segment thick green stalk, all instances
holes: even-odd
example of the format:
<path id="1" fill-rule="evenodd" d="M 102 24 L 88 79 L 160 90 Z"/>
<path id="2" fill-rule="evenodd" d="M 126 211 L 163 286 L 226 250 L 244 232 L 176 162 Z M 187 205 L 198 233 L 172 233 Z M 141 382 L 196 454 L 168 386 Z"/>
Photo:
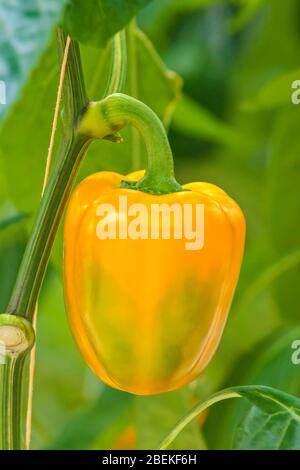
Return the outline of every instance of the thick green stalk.
<path id="1" fill-rule="evenodd" d="M 12 313 L 32 320 L 35 306 L 42 281 L 45 273 L 54 239 L 69 195 L 82 159 L 90 141 L 87 137 L 77 135 L 76 127 L 81 115 L 88 102 L 84 81 L 78 43 L 71 41 L 65 75 L 64 88 L 64 107 L 63 111 L 64 131 L 64 138 L 58 153 L 55 166 L 43 196 L 40 208 L 31 233 L 23 258 L 9 304 L 7 308 L 7 313 Z M 62 30 L 58 28 L 57 39 L 60 58 L 62 58 L 68 38 Z"/>
<path id="2" fill-rule="evenodd" d="M 20 268 L 6 314 L 0 314 L 0 344 L 5 344 L 8 328 L 17 320 L 16 330 L 20 332 L 24 326 L 31 324 L 24 318 L 32 319 L 38 295 L 48 262 L 52 246 L 63 211 L 80 163 L 90 140 L 77 134 L 77 125 L 81 115 L 88 102 L 86 95 L 78 45 L 71 41 L 69 50 L 65 81 L 64 96 L 64 138 L 56 159 L 56 165 L 51 175 L 49 183 L 46 188 L 41 204 Z M 28 341 L 21 351 L 6 351 L 4 357 L 5 362 L 1 366 L 0 389 L 1 397 L 0 420 L 0 448 L 7 449 L 19 449 L 23 448 L 22 431 L 22 393 L 24 361 L 27 353 L 33 345 L 33 339 L 34 335 L 31 326 L 31 332 L 25 335 Z M 65 34 L 60 30 L 58 34 L 58 43 L 61 57 L 67 41 Z"/>
<path id="3" fill-rule="evenodd" d="M 33 315 L 35 305 L 48 261 L 55 236 L 65 207 L 80 164 L 90 142 L 91 141 L 83 136 L 75 136 L 62 160 L 58 159 L 56 166 L 52 173 L 44 195 L 42 199 L 40 209 L 31 234 L 29 242 L 26 248 L 12 296 L 7 309 L 7 313 L 13 313 L 22 316 L 31 320 Z"/>
<path id="4" fill-rule="evenodd" d="M 129 186 L 142 191 L 154 194 L 163 194 L 181 191 L 181 186 L 175 181 L 173 158 L 166 132 L 162 123 L 155 113 L 146 105 L 135 98 L 120 93 L 116 93 L 98 102 L 91 102 L 82 117 L 79 127 L 79 132 L 83 135 L 93 138 L 104 138 L 113 135 L 123 128 L 130 125 L 136 128 L 142 136 L 147 149 L 148 159 L 148 166 L 144 177 L 136 183 L 127 184 Z"/>
<path id="5" fill-rule="evenodd" d="M 1 405 L 1 418 L 0 422 L 1 436 L 1 450 L 10 450 L 21 449 L 23 446 L 23 439 L 21 425 L 21 417 L 22 411 L 21 406 L 22 402 L 21 397 L 21 385 L 23 370 L 23 365 L 25 357 L 24 354 L 21 356 L 7 356 L 5 365 L 0 365 L 0 383 L 1 389 L 0 393 Z"/>

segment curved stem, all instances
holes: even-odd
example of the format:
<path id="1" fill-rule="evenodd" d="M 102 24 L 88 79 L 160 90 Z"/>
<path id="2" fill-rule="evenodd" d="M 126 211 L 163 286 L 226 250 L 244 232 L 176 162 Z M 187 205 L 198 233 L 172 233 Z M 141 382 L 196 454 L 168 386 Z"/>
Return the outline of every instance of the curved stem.
<path id="1" fill-rule="evenodd" d="M 234 398 L 239 398 L 242 396 L 237 392 L 232 389 L 228 389 L 217 393 L 205 401 L 197 405 L 193 408 L 181 419 L 178 422 L 172 430 L 163 440 L 157 449 L 162 450 L 167 449 L 169 446 L 183 429 L 195 418 L 202 412 L 212 405 L 216 403 L 227 399 Z"/>
<path id="2" fill-rule="evenodd" d="M 112 135 L 126 126 L 131 125 L 137 129 L 141 134 L 145 142 L 148 155 L 148 166 L 144 178 L 131 186 L 141 191 L 157 194 L 163 194 L 181 191 L 181 187 L 175 179 L 172 153 L 166 133 L 163 124 L 157 116 L 148 106 L 134 98 L 123 94 L 118 93 L 109 96 L 102 101 L 90 103 L 80 123 L 79 130 L 81 134 L 91 138 L 104 138 Z"/>

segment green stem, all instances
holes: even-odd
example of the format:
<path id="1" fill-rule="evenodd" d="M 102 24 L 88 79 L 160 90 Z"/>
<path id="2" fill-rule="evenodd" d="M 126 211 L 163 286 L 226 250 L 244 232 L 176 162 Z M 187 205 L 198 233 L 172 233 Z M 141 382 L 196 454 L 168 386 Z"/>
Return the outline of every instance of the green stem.
<path id="1" fill-rule="evenodd" d="M 242 396 L 232 388 L 217 393 L 205 401 L 197 405 L 193 408 L 181 419 L 178 422 L 172 430 L 163 440 L 160 444 L 158 448 L 159 450 L 163 450 L 168 448 L 169 446 L 183 429 L 195 418 L 209 407 L 214 404 L 221 401 L 228 399 L 235 398 L 239 398 Z"/>
<path id="2" fill-rule="evenodd" d="M 7 356 L 5 365 L 0 366 L 0 376 L 1 390 L 0 394 L 1 404 L 1 417 L 0 421 L 1 437 L 1 450 L 15 450 L 22 449 L 23 445 L 23 440 L 21 424 L 22 423 L 21 414 L 22 416 L 21 400 L 22 384 L 23 368 L 25 356 Z"/>
<path id="3" fill-rule="evenodd" d="M 19 449 L 19 437 L 20 433 L 19 426 L 14 430 L 12 415 L 14 409 L 13 405 L 14 397 L 14 391 L 12 385 L 14 382 L 13 376 L 15 372 L 16 358 L 3 355 L 0 360 L 6 363 L 0 365 L 0 377 L 1 389 L 0 393 L 1 405 L 1 420 L 0 424 L 1 434 L 1 450 L 8 450 L 14 448 L 14 440 L 17 440 L 17 446 Z"/>
<path id="4" fill-rule="evenodd" d="M 62 114 L 63 118 L 65 137 L 65 141 L 62 145 L 66 146 L 66 140 L 72 140 L 73 137 L 69 135 L 74 133 L 77 123 L 85 106 L 87 105 L 88 101 L 83 74 L 80 52 L 78 43 L 74 41 L 71 41 L 69 49 L 68 58 L 64 81 L 63 94 L 63 101 L 64 105 Z M 58 52 L 60 63 L 62 62 L 67 40 L 67 36 L 61 28 L 57 28 L 57 40 Z"/>
<path id="5" fill-rule="evenodd" d="M 0 446 L 1 450 L 21 449 L 23 444 L 22 439 L 22 430 L 21 426 L 22 420 L 22 407 L 21 407 L 23 367 L 26 354 L 30 349 L 34 342 L 34 333 L 31 324 L 21 317 L 1 313 L 0 318 L 0 398 L 1 402 L 0 425 Z"/>
<path id="6" fill-rule="evenodd" d="M 135 98 L 139 99 L 138 75 L 137 52 L 136 25 L 135 18 L 130 23 L 127 29 L 128 56 L 129 67 L 128 76 L 128 85 L 129 95 Z M 141 168 L 141 144 L 139 136 L 137 130 L 134 128 L 132 128 L 132 166 L 133 170 L 137 170 Z"/>
<path id="7" fill-rule="evenodd" d="M 78 169 L 89 143 L 89 139 L 83 136 L 77 136 L 76 127 L 81 115 L 88 102 L 85 88 L 79 48 L 77 43 L 71 41 L 69 51 L 64 84 L 64 114 L 63 112 L 65 134 L 56 159 L 56 164 L 42 199 L 40 208 L 31 233 L 21 264 L 9 304 L 6 313 L 12 313 L 32 320 L 35 306 L 42 281 L 45 273 L 54 239 L 69 195 L 77 173 Z M 66 45 L 67 37 L 59 27 L 57 35 L 59 54 L 62 58 Z"/>
<path id="8" fill-rule="evenodd" d="M 52 173 L 44 195 L 42 199 L 40 209 L 28 242 L 18 275 L 11 299 L 7 309 L 7 313 L 13 313 L 32 320 L 34 310 L 41 284 L 43 279 L 53 243 L 60 221 L 78 171 L 79 166 L 82 160 L 90 141 L 86 138 L 82 136 L 75 136 L 62 160 L 58 158 L 56 166 Z"/>
<path id="9" fill-rule="evenodd" d="M 62 214 L 79 166 L 89 142 L 84 136 L 78 136 L 76 130 L 79 119 L 87 102 L 78 46 L 76 43 L 71 42 L 70 46 L 66 71 L 64 93 L 64 137 L 56 159 L 56 165 L 46 189 L 42 200 L 39 212 L 23 257 L 18 275 L 6 313 L 0 315 L 0 341 L 2 332 L 15 321 L 17 321 L 17 328 L 22 330 L 24 324 L 28 324 L 24 317 L 32 320 L 38 295 L 48 262 L 52 246 Z M 0 411 L 1 435 L 1 447 L 5 449 L 21 449 L 23 445 L 22 438 L 22 402 L 23 372 L 26 355 L 32 346 L 34 341 L 30 342 L 20 353 L 6 356 L 6 363 L 1 366 L 1 406 Z M 58 33 L 58 44 L 61 56 L 66 46 L 66 37 L 60 29 Z"/>
<path id="10" fill-rule="evenodd" d="M 114 36 L 113 43 L 112 59 L 111 64 L 111 68 L 107 87 L 103 97 L 105 97 L 114 93 L 120 92 L 124 91 L 126 79 L 127 62 L 127 58 L 126 35 L 124 30 Z"/>
<path id="11" fill-rule="evenodd" d="M 113 135 L 124 127 L 130 125 L 136 128 L 141 134 L 146 145 L 148 156 L 148 167 L 144 177 L 136 183 L 129 186 L 142 191 L 154 194 L 163 194 L 181 191 L 181 187 L 174 178 L 174 171 L 173 158 L 166 132 L 162 123 L 155 113 L 145 104 L 129 96 L 120 93 L 109 96 L 102 101 L 90 103 L 81 120 L 79 128 L 80 133 L 90 138 L 104 138 Z"/>

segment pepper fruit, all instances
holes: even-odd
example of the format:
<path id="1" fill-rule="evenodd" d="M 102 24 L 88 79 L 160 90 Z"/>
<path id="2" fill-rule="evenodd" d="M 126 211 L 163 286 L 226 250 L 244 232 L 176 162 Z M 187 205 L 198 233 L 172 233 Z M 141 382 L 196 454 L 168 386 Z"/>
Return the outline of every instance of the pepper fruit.
<path id="1" fill-rule="evenodd" d="M 64 279 L 66 304 L 72 331 L 79 348 L 89 366 L 101 380 L 112 387 L 136 394 L 151 394 L 173 390 L 195 379 L 207 365 L 218 346 L 229 310 L 238 278 L 243 254 L 245 233 L 245 221 L 241 209 L 223 190 L 210 183 L 189 183 L 174 192 L 152 192 L 138 189 L 147 178 L 147 171 L 132 173 L 126 177 L 112 172 L 99 172 L 88 177 L 80 183 L 71 196 L 66 215 L 64 237 Z M 204 243 L 199 249 L 187 249 L 187 243 L 191 241 L 183 229 L 181 238 L 176 236 L 176 224 L 183 223 L 183 219 L 177 219 L 172 212 L 169 218 L 169 240 L 162 237 L 151 238 L 141 231 L 142 219 L 136 220 L 128 214 L 128 207 L 137 207 L 144 206 L 148 215 L 156 204 L 180 208 L 192 207 L 193 212 L 198 207 L 204 207 Z M 96 235 L 99 225 L 99 209 L 105 207 L 107 223 L 115 223 L 114 237 L 100 237 Z M 133 238 L 120 236 L 120 228 L 128 218 L 140 229 Z M 127 201 L 127 207 L 120 206 L 121 197 Z M 149 236 L 154 223 L 149 216 Z"/>

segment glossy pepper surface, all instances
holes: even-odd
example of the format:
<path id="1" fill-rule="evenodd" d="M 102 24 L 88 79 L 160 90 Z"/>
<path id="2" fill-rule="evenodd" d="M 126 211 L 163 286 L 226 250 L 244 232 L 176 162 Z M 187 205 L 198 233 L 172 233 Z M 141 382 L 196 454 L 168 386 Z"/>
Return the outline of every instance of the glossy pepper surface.
<path id="1" fill-rule="evenodd" d="M 183 186 L 182 191 L 160 195 L 151 194 L 120 186 L 122 180 L 137 181 L 142 177 L 142 172 L 137 172 L 125 177 L 117 173 L 101 172 L 90 176 L 80 183 L 71 198 L 66 216 L 64 238 L 64 270 L 66 303 L 72 331 L 79 348 L 90 367 L 98 377 L 110 386 L 136 394 L 153 394 L 175 389 L 195 379 L 207 365 L 214 353 L 220 340 L 238 279 L 244 249 L 245 223 L 241 209 L 223 190 L 209 183 L 191 183 Z M 172 230 L 170 239 L 132 238 L 99 239 L 96 235 L 98 222 L 97 209 L 101 203 L 118 208 L 120 196 L 126 196 L 128 205 L 141 204 L 149 209 L 154 204 L 203 205 L 204 209 L 204 243 L 200 250 L 186 250 L 186 238 L 176 238 Z M 116 219 L 117 226 L 127 216 L 120 208 L 116 212 L 112 211 L 111 218 Z M 171 226 L 176 220 L 170 217 Z"/>

